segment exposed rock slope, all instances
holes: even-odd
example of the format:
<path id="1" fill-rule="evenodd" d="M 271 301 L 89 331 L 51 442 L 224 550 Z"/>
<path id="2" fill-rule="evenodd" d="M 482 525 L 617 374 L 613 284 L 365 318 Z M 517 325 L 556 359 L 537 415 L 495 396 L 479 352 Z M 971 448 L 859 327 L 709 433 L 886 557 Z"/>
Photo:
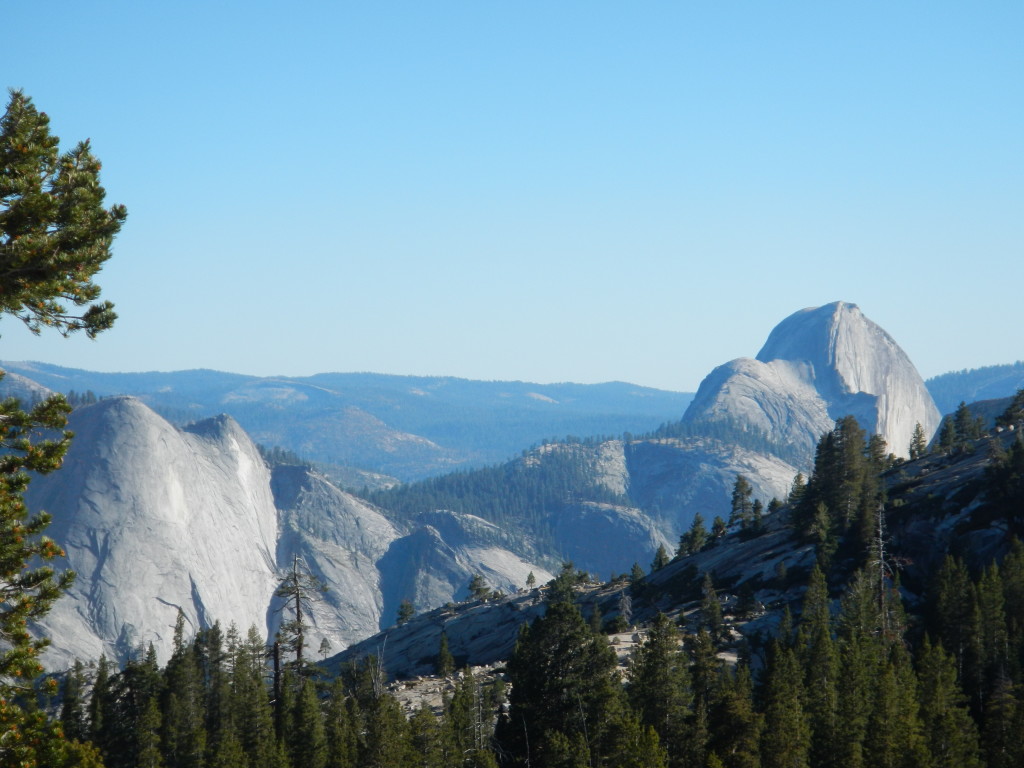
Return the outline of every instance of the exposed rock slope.
<path id="1" fill-rule="evenodd" d="M 204 422 L 190 430 L 177 430 L 136 400 L 124 396 L 74 411 L 69 426 L 77 433 L 61 471 L 33 482 L 26 497 L 31 508 L 49 510 L 55 517 L 49 533 L 67 552 L 68 565 L 79 575 L 68 596 L 60 600 L 45 621 L 45 632 L 55 639 L 53 655 L 64 661 L 71 657 L 95 658 L 101 651 L 121 656 L 141 644 L 153 643 L 166 654 L 179 608 L 192 627 L 208 626 L 214 620 L 246 628 L 253 622 L 261 623 L 274 588 L 277 515 L 270 492 L 269 471 L 246 434 L 228 417 Z"/>
<path id="2" fill-rule="evenodd" d="M 851 413 L 868 432 L 884 436 L 892 453 L 906 457 L 915 424 L 920 423 L 929 437 L 938 427 L 940 415 L 919 374 L 902 350 L 884 330 L 864 316 L 855 304 L 839 302 L 802 310 L 785 319 L 772 332 L 756 359 L 742 358 L 718 367 L 703 381 L 686 414 L 686 422 L 723 421 L 753 427 L 779 443 L 809 456 L 821 434 L 830 429 L 836 419 Z"/>
<path id="3" fill-rule="evenodd" d="M 531 569 L 538 579 L 549 579 L 551 573 L 505 547 L 508 537 L 494 525 L 469 515 L 437 512 L 417 520 L 410 533 L 395 526 L 378 510 L 303 467 L 268 467 L 248 435 L 230 417 L 222 416 L 178 430 L 135 398 L 117 397 L 74 410 L 68 426 L 77 433 L 61 471 L 33 480 L 26 499 L 31 509 L 51 511 L 54 520 L 48 532 L 67 552 L 67 565 L 78 574 L 75 584 L 44 621 L 41 632 L 54 639 L 48 662 L 55 667 L 105 654 L 119 661 L 152 642 L 162 660 L 169 656 L 174 626 L 179 608 L 193 631 L 219 622 L 225 627 L 233 623 L 243 632 L 252 624 L 271 638 L 287 613 L 273 593 L 296 555 L 329 589 L 313 599 L 307 647 L 315 649 L 325 637 L 335 652 L 391 623 L 402 598 L 414 599 L 419 610 L 431 608 L 463 595 L 473 573 L 482 573 L 492 587 L 512 591 L 524 584 Z"/>

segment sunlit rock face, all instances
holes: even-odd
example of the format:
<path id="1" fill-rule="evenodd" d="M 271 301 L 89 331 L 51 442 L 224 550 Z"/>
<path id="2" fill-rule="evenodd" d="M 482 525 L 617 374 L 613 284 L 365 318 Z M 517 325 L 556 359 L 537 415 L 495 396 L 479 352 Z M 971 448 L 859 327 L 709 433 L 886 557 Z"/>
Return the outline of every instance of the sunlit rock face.
<path id="1" fill-rule="evenodd" d="M 302 567 L 328 588 L 324 592 L 311 594 L 310 609 L 305 618 L 311 625 L 305 645 L 315 652 L 325 639 L 334 652 L 379 630 L 384 603 L 378 562 L 401 533 L 375 508 L 354 496 L 338 489 L 321 476 L 303 466 L 277 466 L 272 472 L 272 487 L 281 522 L 276 556 L 283 571 L 298 557 Z M 292 615 L 280 599 L 274 599 L 266 615 L 271 636 Z"/>
<path id="2" fill-rule="evenodd" d="M 54 517 L 48 533 L 67 551 L 67 565 L 78 574 L 70 593 L 58 601 L 44 623 L 44 633 L 54 639 L 50 662 L 95 658 L 102 652 L 121 659 L 152 642 L 161 658 L 167 659 L 179 608 L 191 630 L 219 621 L 226 627 L 234 622 L 244 632 L 253 622 L 264 631 L 266 610 L 276 584 L 277 515 L 270 490 L 269 471 L 249 437 L 228 417 L 209 420 L 179 431 L 134 398 L 119 397 L 74 411 L 68 426 L 77 433 L 61 471 L 31 483 L 27 499 L 31 509 L 48 509 Z"/>
<path id="3" fill-rule="evenodd" d="M 918 372 L 903 351 L 885 331 L 862 314 L 855 304 L 837 302 L 799 311 L 782 321 L 771 333 L 756 359 L 740 358 L 715 369 L 701 385 L 684 418 L 689 422 L 722 421 L 748 425 L 800 453 L 809 456 L 821 435 L 833 427 L 835 419 L 852 414 L 867 432 L 881 434 L 894 454 L 906 457 L 916 423 L 920 423 L 929 438 L 941 422 L 939 413 Z"/>
<path id="4" fill-rule="evenodd" d="M 410 532 L 399 528 L 371 505 L 339 489 L 307 467 L 268 466 L 250 438 L 231 417 L 221 416 L 178 430 L 135 398 L 117 397 L 73 411 L 69 426 L 76 434 L 61 470 L 32 481 L 26 500 L 32 511 L 47 510 L 54 518 L 47 532 L 65 550 L 68 558 L 61 565 L 77 572 L 76 582 L 37 629 L 54 641 L 45 661 L 54 669 L 102 654 L 121 662 L 153 645 L 161 662 L 169 658 L 178 611 L 185 616 L 187 636 L 218 621 L 226 632 L 233 623 L 243 635 L 253 624 L 264 637 L 273 638 L 283 621 L 292 618 L 291 609 L 273 594 L 294 561 L 328 588 L 322 593 L 313 592 L 304 618 L 310 626 L 304 644 L 311 659 L 322 645 L 334 653 L 392 623 L 402 599 L 413 599 L 422 611 L 463 596 L 471 577 L 480 572 L 493 588 L 515 592 L 533 570 L 539 582 L 552 575 L 509 549 L 506 535 L 496 526 L 474 516 L 441 511 L 422 516 Z"/>

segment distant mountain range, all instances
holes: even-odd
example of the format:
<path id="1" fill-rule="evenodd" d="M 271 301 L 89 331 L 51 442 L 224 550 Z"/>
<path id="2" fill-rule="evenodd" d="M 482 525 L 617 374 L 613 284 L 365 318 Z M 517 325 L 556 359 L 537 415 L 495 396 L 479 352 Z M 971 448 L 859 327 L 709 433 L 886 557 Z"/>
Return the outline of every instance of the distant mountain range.
<path id="1" fill-rule="evenodd" d="M 502 462 L 541 442 L 571 435 L 619 436 L 625 432 L 644 433 L 681 416 L 693 396 L 617 382 L 593 385 L 474 381 L 454 378 L 400 376 L 366 373 L 333 373 L 301 378 L 263 378 L 205 370 L 158 373 L 98 373 L 39 363 L 6 361 L 0 367 L 56 392 L 92 393 L 99 397 L 131 394 L 173 423 L 181 425 L 221 414 L 231 415 L 259 444 L 284 448 L 307 460 L 350 467 L 407 481 L 460 469 Z M 371 475 L 353 481 L 354 488 L 374 481 Z"/>
<path id="2" fill-rule="evenodd" d="M 70 427 L 77 433 L 63 470 L 32 481 L 27 501 L 54 514 L 53 536 L 65 549 L 79 580 L 46 621 L 46 632 L 59 639 L 52 658 L 93 657 L 101 651 L 122 659 L 140 643 L 153 642 L 165 659 L 178 609 L 194 628 L 233 621 L 244 631 L 252 622 L 271 636 L 282 618 L 272 592 L 295 555 L 331 587 L 312 612 L 311 644 L 325 638 L 338 650 L 390 624 L 402 599 L 426 610 L 466 596 L 470 576 L 481 573 L 491 587 L 508 591 L 523 586 L 530 571 L 543 582 L 567 559 L 600 576 L 648 563 L 660 545 L 670 550 L 696 517 L 729 516 L 729 493 L 738 473 L 748 478 L 757 499 L 785 498 L 797 471 L 808 472 L 817 440 L 840 417 L 853 412 L 867 431 L 880 433 L 897 455 L 904 455 L 915 423 L 931 434 L 940 415 L 917 371 L 894 341 L 852 304 L 840 302 L 797 312 L 777 326 L 756 358 L 739 358 L 712 371 L 694 396 L 620 384 L 554 385 L 354 374 L 266 379 L 207 371 L 103 375 L 33 363 L 8 363 L 0 390 L 29 399 L 50 390 L 107 397 L 74 410 Z M 357 466 L 367 486 L 384 488 L 372 472 L 400 477 L 406 484 L 357 497 L 311 466 L 268 461 L 255 442 L 333 464 Z"/>

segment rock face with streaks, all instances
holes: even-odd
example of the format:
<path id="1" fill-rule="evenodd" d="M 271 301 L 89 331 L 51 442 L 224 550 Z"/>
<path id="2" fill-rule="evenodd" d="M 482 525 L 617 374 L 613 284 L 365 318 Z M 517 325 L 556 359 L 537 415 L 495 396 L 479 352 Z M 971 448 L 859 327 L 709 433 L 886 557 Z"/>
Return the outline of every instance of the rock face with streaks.
<path id="1" fill-rule="evenodd" d="M 74 410 L 68 425 L 76 434 L 61 471 L 34 479 L 26 496 L 30 509 L 50 511 L 54 519 L 47 533 L 67 551 L 67 565 L 78 574 L 74 585 L 42 622 L 42 633 L 54 640 L 46 661 L 54 668 L 102 654 L 120 661 L 152 643 L 162 661 L 168 658 L 179 609 L 192 632 L 219 621 L 224 628 L 234 623 L 243 634 L 252 625 L 271 638 L 291 613 L 274 593 L 295 557 L 329 589 L 313 596 L 305 645 L 314 654 L 325 638 L 334 653 L 392 623 L 401 599 L 413 599 L 421 611 L 463 596 L 473 574 L 481 573 L 493 588 L 515 592 L 533 571 L 538 581 L 552 578 L 548 571 L 506 548 L 509 536 L 480 518 L 441 511 L 421 516 L 409 530 L 400 529 L 373 506 L 337 488 L 305 466 L 268 466 L 250 438 L 231 417 L 221 416 L 178 430 L 134 397 L 116 397 Z"/>
<path id="2" fill-rule="evenodd" d="M 69 594 L 57 602 L 43 625 L 54 642 L 52 654 L 65 661 L 73 657 L 94 658 L 104 651 L 118 659 L 151 641 L 166 659 L 179 609 L 193 629 L 218 621 L 247 629 L 252 622 L 261 626 L 275 585 L 277 514 L 270 491 L 269 471 L 249 437 L 230 418 L 211 419 L 186 430 L 177 430 L 134 398 L 120 397 L 74 411 L 69 426 L 77 434 L 60 471 L 32 482 L 27 497 L 30 508 L 48 510 L 54 517 L 48 533 L 66 550 L 69 567 L 79 574 Z"/>
<path id="3" fill-rule="evenodd" d="M 884 330 L 867 318 L 854 303 L 836 302 L 819 307 L 804 309 L 783 320 L 771 333 L 756 359 L 740 358 L 715 369 L 702 383 L 684 418 L 688 422 L 726 422 L 756 429 L 774 441 L 801 454 L 812 455 L 819 436 L 833 427 L 836 419 L 852 414 L 867 432 L 881 434 L 894 454 L 906 457 L 915 425 L 920 423 L 929 437 L 936 431 L 941 417 L 919 374 L 904 352 Z"/>

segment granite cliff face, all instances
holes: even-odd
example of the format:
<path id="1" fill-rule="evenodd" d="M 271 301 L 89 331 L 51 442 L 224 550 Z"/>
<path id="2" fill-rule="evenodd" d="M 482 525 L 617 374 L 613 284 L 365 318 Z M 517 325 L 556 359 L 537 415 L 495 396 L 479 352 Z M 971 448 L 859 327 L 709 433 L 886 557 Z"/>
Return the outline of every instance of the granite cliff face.
<path id="1" fill-rule="evenodd" d="M 47 635 L 56 638 L 51 655 L 64 662 L 73 657 L 94 658 L 102 652 L 121 658 L 140 644 L 152 643 L 167 654 L 179 608 L 194 629 L 219 620 L 226 626 L 234 621 L 244 631 L 253 621 L 260 625 L 276 583 L 275 570 L 277 515 L 270 492 L 269 471 L 248 436 L 229 418 L 206 421 L 189 430 L 177 430 L 133 398 L 113 398 L 73 412 L 69 425 L 76 434 L 61 471 L 33 481 L 26 497 L 30 508 L 51 511 L 54 520 L 48 532 L 67 552 L 67 565 L 79 575 L 69 594 L 57 602 L 44 624 Z"/>
<path id="2" fill-rule="evenodd" d="M 920 423 L 929 438 L 939 426 L 940 414 L 913 364 L 890 336 L 852 304 L 839 302 L 799 311 L 782 321 L 771 333 L 756 359 L 740 358 L 715 369 L 701 385 L 683 420 L 693 423 L 722 421 L 754 428 L 781 445 L 810 457 L 821 434 L 831 429 L 836 419 L 852 413 L 866 431 L 884 436 L 890 451 L 905 458 L 916 423 Z"/>
<path id="3" fill-rule="evenodd" d="M 78 574 L 74 585 L 43 621 L 41 631 L 54 640 L 46 661 L 54 668 L 102 654 L 119 661 L 152 642 L 161 660 L 168 659 L 178 610 L 183 611 L 190 632 L 219 623 L 246 631 L 251 624 L 271 638 L 289 613 L 273 593 L 296 556 L 329 590 L 315 596 L 307 620 L 312 625 L 305 644 L 315 650 L 324 638 L 336 652 L 392 623 L 402 599 L 412 599 L 422 611 L 463 596 L 472 574 L 482 573 L 492 587 L 514 592 L 533 570 L 538 581 L 552 578 L 548 571 L 504 547 L 508 537 L 495 526 L 478 518 L 441 511 L 423 516 L 405 531 L 388 520 L 382 512 L 302 466 L 268 466 L 247 434 L 227 415 L 178 430 L 133 397 L 116 397 L 74 410 L 68 426 L 77 434 L 60 471 L 33 480 L 26 498 L 30 508 L 54 515 L 48 534 L 67 551 L 67 566 Z"/>

